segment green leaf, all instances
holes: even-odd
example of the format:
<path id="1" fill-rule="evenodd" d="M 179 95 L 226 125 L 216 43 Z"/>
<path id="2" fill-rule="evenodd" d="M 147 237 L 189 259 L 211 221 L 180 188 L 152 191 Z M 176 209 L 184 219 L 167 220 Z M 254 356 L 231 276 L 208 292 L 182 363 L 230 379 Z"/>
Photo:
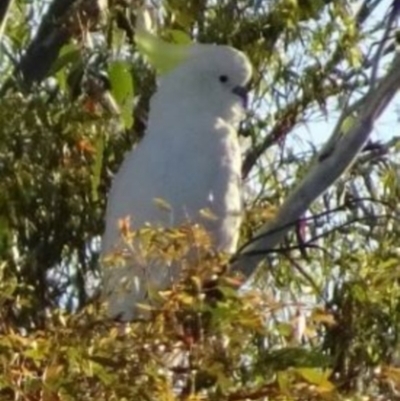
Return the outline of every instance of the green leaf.
<path id="1" fill-rule="evenodd" d="M 79 47 L 75 44 L 68 44 L 61 49 L 58 57 L 51 67 L 50 74 L 52 75 L 56 73 L 60 70 L 68 65 L 77 63 L 81 61 L 81 51 Z"/>
<path id="2" fill-rule="evenodd" d="M 182 43 L 178 44 L 174 43 L 170 43 L 160 38 L 152 32 L 150 26 L 148 26 L 151 19 L 147 12 L 142 12 L 138 17 L 139 23 L 135 33 L 135 40 L 138 50 L 159 73 L 166 73 L 174 68 L 187 58 L 190 44 L 186 43 Z M 180 34 L 180 39 L 182 39 L 182 34 Z"/>
<path id="3" fill-rule="evenodd" d="M 50 71 L 50 75 L 55 75 L 59 86 L 63 90 L 65 90 L 67 86 L 67 81 L 66 66 L 76 66 L 82 63 L 81 50 L 77 45 L 73 44 L 68 44 L 63 47 L 60 52 L 58 57 L 52 66 Z"/>
<path id="4" fill-rule="evenodd" d="M 170 39 L 171 42 L 178 44 L 187 45 L 191 45 L 192 41 L 189 35 L 183 31 L 174 29 L 170 29 L 165 31 L 166 36 Z"/>
<path id="5" fill-rule="evenodd" d="M 300 347 L 294 347 L 290 348 L 286 348 L 279 350 L 271 351 L 265 354 L 263 359 L 265 363 L 275 367 L 276 369 L 283 370 L 289 367 L 310 368 L 324 368 L 331 365 L 330 358 L 317 350 L 307 350 Z"/>
<path id="6" fill-rule="evenodd" d="M 133 116 L 132 112 L 133 108 L 134 92 L 134 86 L 129 63 L 122 61 L 113 61 L 109 67 L 109 76 L 111 84 L 112 95 L 119 105 L 121 109 L 121 114 L 122 122 L 125 128 L 130 128 L 133 123 Z"/>

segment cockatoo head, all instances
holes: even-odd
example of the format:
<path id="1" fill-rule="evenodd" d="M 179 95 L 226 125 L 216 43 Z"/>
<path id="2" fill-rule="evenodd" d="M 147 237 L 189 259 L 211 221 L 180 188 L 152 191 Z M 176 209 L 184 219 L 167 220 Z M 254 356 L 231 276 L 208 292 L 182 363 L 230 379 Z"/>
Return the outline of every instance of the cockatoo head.
<path id="1" fill-rule="evenodd" d="M 238 122 L 242 118 L 246 103 L 247 92 L 246 87 L 250 80 L 252 71 L 250 62 L 243 53 L 229 46 L 202 44 L 197 44 L 186 48 L 187 54 L 177 66 L 161 77 L 158 93 L 164 98 L 169 96 L 172 100 L 177 101 L 183 112 L 193 110 L 202 115 L 212 114 L 230 122 Z"/>
<path id="2" fill-rule="evenodd" d="M 252 73 L 251 65 L 247 57 L 241 52 L 229 46 L 220 45 L 187 43 L 177 44 L 166 42 L 152 32 L 152 25 L 151 14 L 145 7 L 138 15 L 138 23 L 135 35 L 135 40 L 139 51 L 160 74 L 160 84 L 157 92 L 152 101 L 151 107 L 159 115 L 167 103 L 170 116 L 178 111 L 185 113 L 192 113 L 219 117 L 232 124 L 239 122 L 243 116 L 243 111 L 246 105 L 246 86 L 250 81 Z"/>

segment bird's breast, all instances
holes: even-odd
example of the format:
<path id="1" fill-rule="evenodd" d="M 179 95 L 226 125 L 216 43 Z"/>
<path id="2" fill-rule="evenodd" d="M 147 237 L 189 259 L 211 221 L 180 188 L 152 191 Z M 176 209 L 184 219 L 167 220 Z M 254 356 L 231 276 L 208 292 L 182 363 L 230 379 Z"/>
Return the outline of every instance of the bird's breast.
<path id="1" fill-rule="evenodd" d="M 113 183 L 108 206 L 108 220 L 116 221 L 127 216 L 131 217 L 134 230 L 146 223 L 160 226 L 175 226 L 187 221 L 203 224 L 217 239 L 216 247 L 229 251 L 235 248 L 240 221 L 241 203 L 241 156 L 236 134 L 233 128 L 218 119 L 213 125 L 194 126 L 176 125 L 157 130 L 154 126 L 138 147 L 127 156 Z M 207 208 L 217 219 L 212 221 L 205 219 L 203 212 Z M 110 230 L 110 238 L 114 235 Z M 155 201 L 161 199 L 162 203 Z M 161 206 L 167 204 L 167 208 Z"/>

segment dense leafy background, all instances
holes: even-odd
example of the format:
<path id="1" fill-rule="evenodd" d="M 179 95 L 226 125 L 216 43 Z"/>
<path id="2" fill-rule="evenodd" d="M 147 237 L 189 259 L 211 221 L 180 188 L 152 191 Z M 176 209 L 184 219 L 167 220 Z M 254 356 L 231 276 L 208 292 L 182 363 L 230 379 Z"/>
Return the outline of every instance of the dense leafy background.
<path id="1" fill-rule="evenodd" d="M 113 0 L 106 2 L 75 0 L 30 1 L 17 0 L 0 3 L 2 33 L 0 59 L 0 400 L 137 400 L 208 399 L 212 400 L 305 399 L 398 399 L 400 382 L 399 349 L 400 292 L 398 202 L 400 191 L 398 181 L 399 157 L 395 126 L 379 130 L 378 143 L 371 141 L 350 169 L 309 210 L 275 251 L 266 250 L 270 260 L 238 295 L 236 277 L 222 276 L 219 293 L 204 296 L 199 283 L 203 275 L 227 263 L 220 255 L 210 256 L 205 233 L 182 228 L 159 242 L 178 244 L 184 249 L 194 238 L 205 257 L 191 272 L 191 279 L 164 295 L 165 307 L 149 322 L 123 326 L 105 320 L 96 297 L 99 277 L 97 258 L 107 192 L 111 178 L 127 150 L 144 135 L 148 101 L 155 88 L 154 73 L 137 53 L 134 40 L 136 15 L 143 1 Z M 253 98 L 241 134 L 245 151 L 243 175 L 246 185 L 246 220 L 241 231 L 244 244 L 258 226 L 272 217 L 295 184 L 305 173 L 319 145 L 327 139 L 326 125 L 314 123 L 324 118 L 335 119 L 350 99 L 360 98 L 384 74 L 395 52 L 398 33 L 394 28 L 399 6 L 398 1 L 303 0 L 243 1 L 172 0 L 152 3 L 160 18 L 159 34 L 168 40 L 228 43 L 246 52 L 254 65 Z M 99 71 L 109 77 L 109 91 L 121 109 L 119 116 L 105 106 Z M 306 128 L 313 130 L 311 142 Z"/>

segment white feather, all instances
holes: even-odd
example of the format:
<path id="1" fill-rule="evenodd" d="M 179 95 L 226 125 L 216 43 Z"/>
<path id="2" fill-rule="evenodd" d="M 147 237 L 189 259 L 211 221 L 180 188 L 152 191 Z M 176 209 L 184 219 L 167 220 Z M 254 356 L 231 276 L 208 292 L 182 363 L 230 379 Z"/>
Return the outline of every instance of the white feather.
<path id="1" fill-rule="evenodd" d="M 210 234 L 216 248 L 226 252 L 233 252 L 236 247 L 241 219 L 241 154 L 236 131 L 243 116 L 242 99 L 232 92 L 233 88 L 246 85 L 250 79 L 251 69 L 247 58 L 240 52 L 227 46 L 205 45 L 194 45 L 183 63 L 161 79 L 158 90 L 151 100 L 148 125 L 145 137 L 133 151 L 129 152 L 114 179 L 109 196 L 106 217 L 106 226 L 102 244 L 103 257 L 121 245 L 118 221 L 130 215 L 132 229 L 138 229 L 146 223 L 163 227 L 176 226 L 188 220 L 203 224 Z M 104 267 L 104 296 L 109 308 L 110 316 L 130 320 L 139 316 L 135 304 L 144 302 L 149 288 L 161 290 L 170 286 L 179 273 L 179 266 L 164 266 L 142 263 L 139 253 L 127 267 Z M 155 204 L 154 199 L 163 199 L 172 209 L 168 212 Z M 204 219 L 199 212 L 207 207 L 217 219 Z M 220 82 L 221 75 L 228 77 L 228 82 Z"/>

